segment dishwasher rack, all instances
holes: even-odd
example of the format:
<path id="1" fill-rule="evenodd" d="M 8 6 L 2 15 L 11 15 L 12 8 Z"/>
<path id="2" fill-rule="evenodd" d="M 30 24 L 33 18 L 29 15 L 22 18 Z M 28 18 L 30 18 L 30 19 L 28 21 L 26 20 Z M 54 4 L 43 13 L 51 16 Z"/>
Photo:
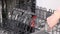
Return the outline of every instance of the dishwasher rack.
<path id="1" fill-rule="evenodd" d="M 46 8 L 38 7 L 34 4 L 36 4 L 36 0 L 2 0 L 2 22 L 1 26 L 3 31 L 4 31 L 3 33 L 7 32 L 5 33 L 10 34 L 30 34 L 40 30 L 44 27 L 45 29 L 46 30 L 48 26 L 47 27 L 46 19 L 50 16 L 52 15 L 50 14 L 53 14 L 55 10 L 48 9 L 50 10 L 48 12 Z M 54 34 L 60 34 L 60 30 L 59 32 L 60 28 L 60 23 L 59 23 L 55 26 L 57 27 L 55 27 L 49 32 L 47 33 Z M 5 30 L 3 30 L 3 29 L 4 29 Z"/>

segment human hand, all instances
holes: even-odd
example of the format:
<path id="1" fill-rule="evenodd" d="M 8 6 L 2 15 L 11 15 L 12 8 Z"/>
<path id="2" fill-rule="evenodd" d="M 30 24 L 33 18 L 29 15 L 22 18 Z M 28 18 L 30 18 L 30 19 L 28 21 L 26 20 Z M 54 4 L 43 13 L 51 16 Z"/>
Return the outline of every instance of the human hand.
<path id="1" fill-rule="evenodd" d="M 50 28 L 52 28 L 58 23 L 60 16 L 60 10 L 59 9 L 55 11 L 54 14 L 53 14 L 49 17 L 47 18 L 47 22 Z"/>

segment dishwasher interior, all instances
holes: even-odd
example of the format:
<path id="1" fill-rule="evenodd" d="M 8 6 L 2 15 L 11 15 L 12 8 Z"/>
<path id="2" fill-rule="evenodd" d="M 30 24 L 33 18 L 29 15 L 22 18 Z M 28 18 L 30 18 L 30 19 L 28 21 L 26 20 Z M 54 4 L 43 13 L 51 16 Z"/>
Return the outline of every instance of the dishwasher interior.
<path id="1" fill-rule="evenodd" d="M 45 31 L 46 29 L 47 31 L 48 26 L 46 22 L 46 19 L 50 16 L 52 15 L 50 14 L 53 14 L 55 10 L 49 9 L 48 11 L 47 8 L 43 7 L 36 6 L 36 0 L 1 0 L 1 12 L 0 10 L 1 14 L 1 21 L 0 25 L 1 27 L 0 28 L 1 32 L 0 30 L 1 34 L 29 34 L 34 33 L 40 31 L 43 27 Z M 53 34 L 60 34 L 60 23 L 59 23 L 49 32 L 46 33 Z"/>

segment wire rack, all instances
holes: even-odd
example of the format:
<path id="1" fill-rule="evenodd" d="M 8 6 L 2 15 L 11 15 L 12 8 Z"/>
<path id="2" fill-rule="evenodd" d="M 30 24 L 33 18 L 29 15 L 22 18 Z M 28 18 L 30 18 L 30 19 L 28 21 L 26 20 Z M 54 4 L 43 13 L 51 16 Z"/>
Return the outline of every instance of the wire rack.
<path id="1" fill-rule="evenodd" d="M 33 7 L 31 2 L 33 1 L 29 0 L 30 1 L 26 0 L 25 1 L 23 0 L 10 0 L 6 1 L 1 1 L 6 3 L 3 3 L 2 4 L 3 8 L 2 6 L 2 12 L 3 10 L 2 15 L 2 30 L 1 28 L 2 34 L 4 33 L 4 34 L 8 33 L 6 34 L 30 34 L 40 30 L 42 30 L 40 29 L 44 27 L 46 31 L 48 26 L 46 23 L 46 18 L 50 16 L 51 16 L 51 13 L 52 15 L 54 11 L 50 9 L 49 10 L 48 12 L 46 8 L 39 7 L 35 9 L 34 6 L 35 8 L 35 4 L 34 3 L 36 2 L 33 2 Z M 47 33 L 54 34 L 60 34 L 60 30 L 59 32 L 60 28 L 60 24 L 59 26 L 60 23 L 59 23 L 49 32 Z M 3 7 L 3 4 L 5 5 Z M 22 4 L 22 2 L 23 2 L 23 3 Z M 34 8 L 31 8 L 32 7 Z M 32 9 L 32 10 L 31 11 L 31 9 Z M 32 11 L 33 11 L 33 12 L 32 13 Z M 34 11 L 35 11 L 35 12 L 34 13 Z"/>

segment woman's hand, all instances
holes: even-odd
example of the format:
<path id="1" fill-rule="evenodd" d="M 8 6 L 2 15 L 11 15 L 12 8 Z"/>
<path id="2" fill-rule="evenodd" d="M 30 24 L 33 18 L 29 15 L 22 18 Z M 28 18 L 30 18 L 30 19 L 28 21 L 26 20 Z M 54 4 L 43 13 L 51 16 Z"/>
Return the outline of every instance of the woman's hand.
<path id="1" fill-rule="evenodd" d="M 57 10 L 53 13 L 55 14 L 53 14 L 49 17 L 47 18 L 47 22 L 50 28 L 52 28 L 58 23 L 60 16 L 60 10 Z"/>

